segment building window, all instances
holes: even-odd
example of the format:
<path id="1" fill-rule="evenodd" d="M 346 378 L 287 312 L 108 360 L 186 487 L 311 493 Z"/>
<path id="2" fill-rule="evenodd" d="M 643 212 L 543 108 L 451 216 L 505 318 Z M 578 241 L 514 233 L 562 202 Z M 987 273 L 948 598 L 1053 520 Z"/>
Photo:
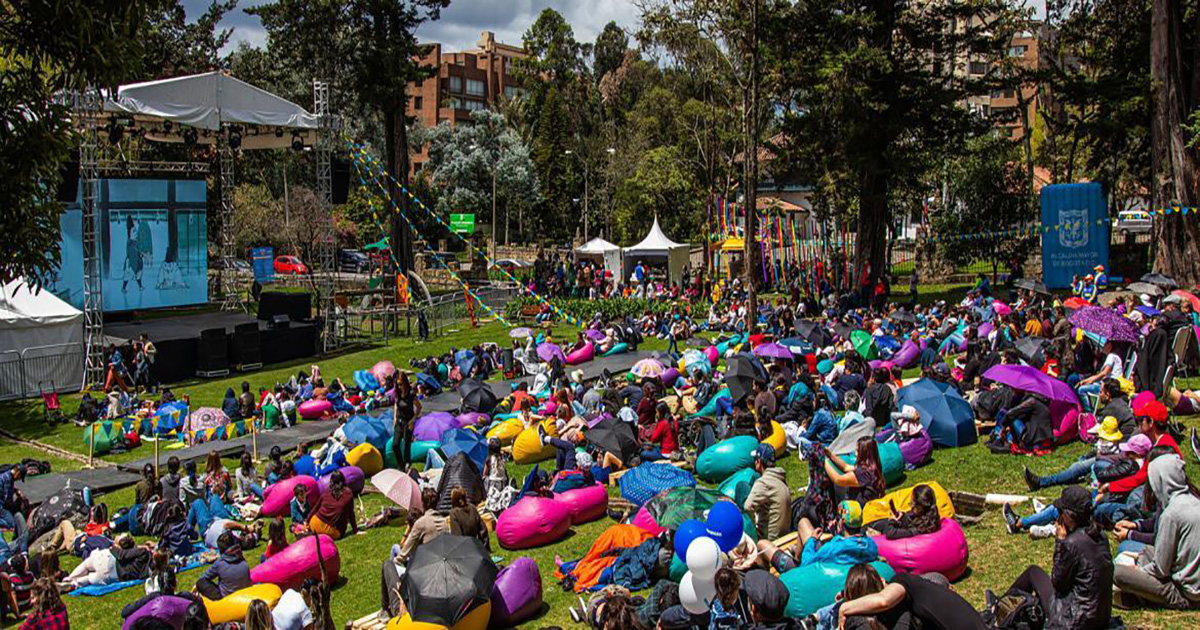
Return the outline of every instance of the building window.
<path id="1" fill-rule="evenodd" d="M 466 94 L 473 96 L 484 96 L 485 90 L 484 82 L 479 80 L 474 80 L 468 79 L 466 82 Z"/>
<path id="2" fill-rule="evenodd" d="M 449 79 L 449 90 L 454 93 L 462 93 L 462 80 L 460 77 L 450 76 Z"/>
<path id="3" fill-rule="evenodd" d="M 969 73 L 973 75 L 982 75 L 987 73 L 988 69 L 988 65 L 986 62 L 972 61 L 969 65 Z"/>
<path id="4" fill-rule="evenodd" d="M 447 106 L 451 109 L 461 109 L 462 107 L 459 99 L 455 98 L 450 98 L 447 102 Z"/>
<path id="5" fill-rule="evenodd" d="M 1010 47 L 1009 52 L 1009 57 L 1022 57 L 1026 54 L 1027 50 L 1027 46 L 1023 45 L 1019 45 Z"/>
<path id="6" fill-rule="evenodd" d="M 466 100 L 463 102 L 465 110 L 472 111 L 477 111 L 486 109 L 485 103 L 481 101 L 471 100 Z"/>
<path id="7" fill-rule="evenodd" d="M 415 96 L 413 100 L 413 109 L 419 111 L 423 108 L 423 97 L 419 96 Z"/>
<path id="8" fill-rule="evenodd" d="M 509 99 L 513 99 L 521 97 L 524 95 L 524 90 L 521 88 L 513 86 L 505 86 L 504 91 L 505 97 Z"/>

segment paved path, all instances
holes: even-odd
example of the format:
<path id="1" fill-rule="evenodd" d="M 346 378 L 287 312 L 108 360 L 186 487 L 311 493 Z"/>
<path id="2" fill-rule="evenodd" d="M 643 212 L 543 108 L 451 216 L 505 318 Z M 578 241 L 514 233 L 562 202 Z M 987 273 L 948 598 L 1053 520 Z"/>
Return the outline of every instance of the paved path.
<path id="1" fill-rule="evenodd" d="M 109 467 L 50 474 L 28 478 L 16 486 L 32 504 L 37 505 L 55 494 L 69 483 L 74 487 L 88 486 L 99 495 L 135 484 L 140 478 L 140 470 L 147 463 L 154 464 L 153 454 L 147 457 Z M 322 441 L 332 433 L 337 424 L 330 421 L 310 421 L 295 426 L 257 434 L 257 447 L 260 459 L 275 445 L 285 452 L 294 451 L 300 446 Z M 159 463 L 163 466 L 169 457 L 174 456 L 185 462 L 196 459 L 200 465 L 210 452 L 217 451 L 224 457 L 238 454 L 253 447 L 253 438 L 247 435 L 234 439 L 210 442 L 180 449 L 160 449 Z M 646 351 L 636 351 L 610 357 L 602 357 L 567 370 L 583 369 L 585 381 L 599 378 L 606 369 L 613 374 L 626 373 L 637 361 L 657 354 Z M 438 411 L 456 411 L 462 402 L 456 391 L 448 391 L 423 401 L 423 413 Z M 532 381 L 531 376 L 488 383 L 499 399 L 507 396 L 515 383 Z M 145 442 L 140 449 L 152 453 L 153 446 Z"/>

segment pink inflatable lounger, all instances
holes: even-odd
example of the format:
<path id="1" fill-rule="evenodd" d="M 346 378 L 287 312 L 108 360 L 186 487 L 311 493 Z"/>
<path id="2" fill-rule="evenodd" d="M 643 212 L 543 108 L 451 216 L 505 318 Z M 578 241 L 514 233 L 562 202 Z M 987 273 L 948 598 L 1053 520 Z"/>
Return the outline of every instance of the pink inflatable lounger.
<path id="1" fill-rule="evenodd" d="M 561 493 L 555 493 L 554 500 L 568 508 L 573 526 L 597 520 L 606 514 L 608 505 L 608 494 L 606 488 L 603 484 L 597 483 L 592 486 L 574 489 Z"/>
<path id="2" fill-rule="evenodd" d="M 261 514 L 266 517 L 287 516 L 290 512 L 290 503 L 294 495 L 294 487 L 299 484 L 307 488 L 307 498 L 310 505 L 314 504 L 319 497 L 318 481 L 312 477 L 305 475 L 297 475 L 268 486 L 264 491 L 264 500 L 262 506 Z"/>
<path id="3" fill-rule="evenodd" d="M 567 506 L 553 499 L 527 496 L 502 512 L 497 520 L 496 531 L 497 539 L 504 548 L 513 550 L 539 547 L 556 542 L 564 537 L 570 529 L 571 521 L 571 513 Z"/>
<path id="4" fill-rule="evenodd" d="M 310 400 L 304 402 L 299 405 L 298 410 L 299 415 L 305 419 L 317 419 L 328 415 L 332 413 L 333 407 L 332 403 L 327 400 Z"/>
<path id="5" fill-rule="evenodd" d="M 321 579 L 321 569 L 317 557 L 317 536 L 306 536 L 294 542 L 273 556 L 251 569 L 251 581 L 256 584 L 268 583 L 277 585 L 282 589 L 298 589 L 308 578 Z M 324 562 L 326 575 L 331 582 L 336 581 L 340 572 L 340 556 L 334 540 L 322 533 L 319 537 L 320 547 L 320 555 Z"/>
<path id="6" fill-rule="evenodd" d="M 950 580 L 954 580 L 962 576 L 966 569 L 969 557 L 967 541 L 960 525 L 954 519 L 942 519 L 940 528 L 937 532 L 896 540 L 889 540 L 883 536 L 871 537 L 876 542 L 881 557 L 896 571 L 915 574 L 940 573 Z"/>

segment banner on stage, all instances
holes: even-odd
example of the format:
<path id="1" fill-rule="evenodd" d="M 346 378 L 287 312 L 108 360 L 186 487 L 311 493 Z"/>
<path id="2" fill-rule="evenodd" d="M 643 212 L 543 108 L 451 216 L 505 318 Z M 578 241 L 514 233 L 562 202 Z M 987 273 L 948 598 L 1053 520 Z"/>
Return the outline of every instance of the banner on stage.
<path id="1" fill-rule="evenodd" d="M 255 280 L 261 284 L 266 284 L 274 281 L 274 259 L 272 247 L 256 247 L 251 249 L 251 263 Z"/>
<path id="2" fill-rule="evenodd" d="M 1043 283 L 1050 289 L 1070 288 L 1073 276 L 1084 276 L 1091 273 L 1098 264 L 1108 266 L 1111 223 L 1107 219 L 1107 206 L 1100 183 L 1085 183 L 1052 185 L 1044 187 L 1041 192 L 1042 254 Z"/>

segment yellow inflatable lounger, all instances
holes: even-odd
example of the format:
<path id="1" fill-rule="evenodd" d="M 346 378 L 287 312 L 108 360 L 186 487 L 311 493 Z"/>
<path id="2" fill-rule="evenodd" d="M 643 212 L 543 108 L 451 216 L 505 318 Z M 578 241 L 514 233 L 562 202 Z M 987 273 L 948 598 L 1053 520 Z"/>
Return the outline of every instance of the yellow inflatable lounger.
<path id="1" fill-rule="evenodd" d="M 541 444 L 540 436 L 535 425 L 523 430 L 514 441 L 512 454 L 514 462 L 519 465 L 530 464 L 545 460 L 555 458 L 555 447 Z M 554 418 L 543 420 L 542 424 L 548 436 L 557 437 L 557 429 Z"/>
<path id="2" fill-rule="evenodd" d="M 769 444 L 774 448 L 776 457 L 782 457 L 786 452 L 786 435 L 783 428 L 779 422 L 771 420 L 772 432 L 766 439 L 762 440 L 763 443 Z"/>
<path id="3" fill-rule="evenodd" d="M 383 469 L 383 458 L 379 451 L 372 445 L 368 443 L 363 443 L 350 450 L 346 455 L 347 463 L 352 466 L 356 466 L 361 469 L 367 478 L 379 472 Z"/>
<path id="4" fill-rule="evenodd" d="M 219 600 L 203 599 L 211 624 L 216 624 L 232 622 L 239 622 L 245 619 L 249 605 L 255 600 L 263 600 L 270 608 L 274 608 L 282 595 L 280 587 L 274 584 L 257 584 L 232 593 Z"/>
<path id="5" fill-rule="evenodd" d="M 911 510 L 913 489 L 917 486 L 913 486 L 891 492 L 880 499 L 868 502 L 863 508 L 863 523 L 867 524 L 882 519 L 890 518 L 889 501 L 894 502 L 896 509 L 902 513 Z M 943 487 L 935 481 L 916 485 L 928 485 L 935 493 L 939 512 L 942 518 L 954 518 L 955 511 L 949 495 Z"/>
<path id="6" fill-rule="evenodd" d="M 520 418 L 510 418 L 502 422 L 488 431 L 485 436 L 489 439 L 498 439 L 505 446 L 511 445 L 524 429 L 524 424 Z"/>
<path id="7" fill-rule="evenodd" d="M 491 614 L 491 602 L 485 602 L 471 611 L 458 622 L 451 627 L 433 623 L 413 621 L 407 613 L 400 617 L 395 617 L 387 624 L 387 630 L 485 630 L 488 626 Z"/>

